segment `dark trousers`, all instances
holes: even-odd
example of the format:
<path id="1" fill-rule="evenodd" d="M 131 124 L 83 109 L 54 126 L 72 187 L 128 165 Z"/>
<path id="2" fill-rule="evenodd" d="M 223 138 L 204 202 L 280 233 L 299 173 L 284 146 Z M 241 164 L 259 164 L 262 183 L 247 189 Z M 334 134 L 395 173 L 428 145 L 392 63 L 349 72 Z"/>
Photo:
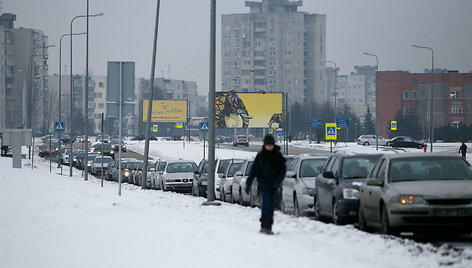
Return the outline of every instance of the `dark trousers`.
<path id="1" fill-rule="evenodd" d="M 261 216 L 260 221 L 267 221 L 271 224 L 273 224 L 273 217 L 278 191 L 273 191 L 269 192 L 263 191 L 261 193 L 261 203 L 262 201 L 261 208 Z"/>

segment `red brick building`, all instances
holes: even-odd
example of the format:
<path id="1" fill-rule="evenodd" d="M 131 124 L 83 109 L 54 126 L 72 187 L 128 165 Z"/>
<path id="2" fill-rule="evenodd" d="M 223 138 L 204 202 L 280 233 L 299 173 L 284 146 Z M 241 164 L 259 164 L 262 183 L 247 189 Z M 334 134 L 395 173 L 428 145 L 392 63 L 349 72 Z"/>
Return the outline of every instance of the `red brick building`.
<path id="1" fill-rule="evenodd" d="M 417 112 L 420 121 L 424 130 L 424 138 L 428 137 L 429 119 L 429 104 L 432 73 L 411 73 L 403 71 L 382 71 L 377 73 L 377 100 L 379 119 L 379 132 L 381 136 L 388 137 L 388 133 L 390 128 L 390 121 L 394 119 L 395 114 L 400 110 L 405 114 L 413 112 Z M 467 73 L 447 72 L 447 73 L 434 73 L 433 100 L 433 110 L 434 126 L 437 127 L 447 125 L 458 127 L 462 124 L 472 125 L 472 73 Z"/>

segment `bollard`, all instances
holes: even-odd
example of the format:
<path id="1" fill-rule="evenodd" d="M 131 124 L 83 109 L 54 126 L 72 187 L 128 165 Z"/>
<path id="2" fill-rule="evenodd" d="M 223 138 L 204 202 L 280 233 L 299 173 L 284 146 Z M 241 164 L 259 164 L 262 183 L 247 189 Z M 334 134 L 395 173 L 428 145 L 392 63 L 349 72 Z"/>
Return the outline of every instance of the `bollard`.
<path id="1" fill-rule="evenodd" d="M 426 154 L 427 150 L 427 145 L 423 146 L 423 150 Z"/>

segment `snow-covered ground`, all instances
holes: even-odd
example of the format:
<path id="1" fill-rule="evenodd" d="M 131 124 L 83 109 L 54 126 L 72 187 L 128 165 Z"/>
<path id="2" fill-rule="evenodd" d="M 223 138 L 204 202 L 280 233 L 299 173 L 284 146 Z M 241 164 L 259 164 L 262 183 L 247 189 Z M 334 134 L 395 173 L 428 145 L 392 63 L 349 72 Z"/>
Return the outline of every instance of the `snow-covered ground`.
<path id="1" fill-rule="evenodd" d="M 410 240 L 365 233 L 357 230 L 352 226 L 340 227 L 304 218 L 296 218 L 276 212 L 274 230 L 277 235 L 269 236 L 258 234 L 260 209 L 243 207 L 226 203 L 219 207 L 206 207 L 201 205 L 204 199 L 179 194 L 157 191 L 144 191 L 134 186 L 124 184 L 122 196 L 118 196 L 118 185 L 113 182 L 105 182 L 104 187 L 94 178 L 86 182 L 78 175 L 71 177 L 57 175 L 55 169 L 49 174 L 49 163 L 42 160 L 35 162 L 36 168 L 11 169 L 11 159 L 0 157 L 0 267 L 190 267 L 342 267 L 438 267 L 444 265 L 455 267 L 472 267 L 472 249 L 455 250 L 445 246 L 438 248 L 428 244 L 419 244 Z M 152 142 L 151 153 L 154 157 L 169 158 L 181 157 L 196 161 L 202 158 L 201 146 L 193 142 L 184 149 L 181 143 L 165 142 Z M 255 154 L 226 150 L 218 150 L 217 157 L 243 157 Z M 140 149 L 144 143 L 131 143 L 129 148 Z"/>

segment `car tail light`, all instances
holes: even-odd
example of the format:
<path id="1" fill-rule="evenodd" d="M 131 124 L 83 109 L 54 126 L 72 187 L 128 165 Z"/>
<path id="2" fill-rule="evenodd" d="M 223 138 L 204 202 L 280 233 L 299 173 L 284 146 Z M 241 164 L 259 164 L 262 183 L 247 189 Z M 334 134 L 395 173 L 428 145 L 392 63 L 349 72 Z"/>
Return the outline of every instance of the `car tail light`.
<path id="1" fill-rule="evenodd" d="M 236 142 L 239 142 L 239 140 L 236 140 Z"/>
<path id="2" fill-rule="evenodd" d="M 248 140 L 245 141 L 248 142 Z"/>

